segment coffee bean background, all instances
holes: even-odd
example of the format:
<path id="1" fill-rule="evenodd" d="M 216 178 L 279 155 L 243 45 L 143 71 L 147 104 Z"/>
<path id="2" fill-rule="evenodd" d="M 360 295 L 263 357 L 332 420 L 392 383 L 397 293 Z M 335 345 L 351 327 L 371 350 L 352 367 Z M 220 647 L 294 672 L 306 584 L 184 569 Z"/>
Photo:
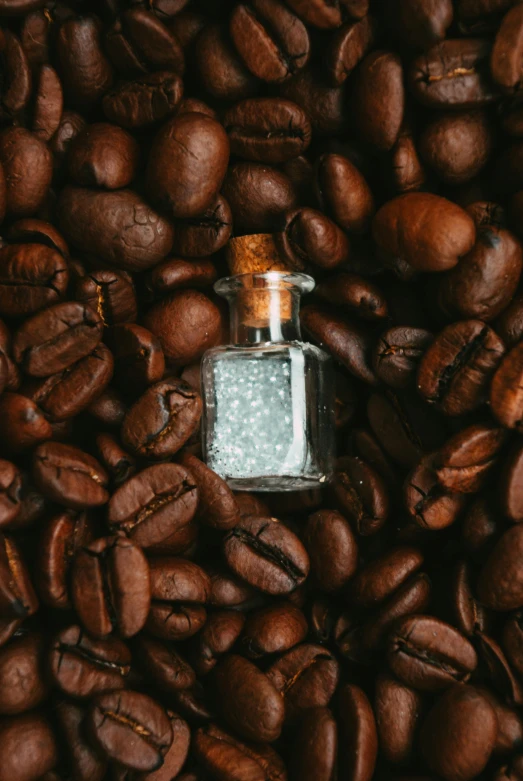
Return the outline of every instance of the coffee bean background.
<path id="1" fill-rule="evenodd" d="M 506 0 L 0 0 L 0 781 L 502 781 L 523 780 L 523 3 Z M 199 362 L 205 350 L 228 341 L 227 311 L 212 285 L 227 272 L 224 249 L 230 237 L 270 232 L 288 267 L 313 275 L 318 287 L 302 304 L 302 332 L 334 356 L 338 462 L 332 483 L 321 490 L 290 494 L 236 494 L 201 461 Z"/>

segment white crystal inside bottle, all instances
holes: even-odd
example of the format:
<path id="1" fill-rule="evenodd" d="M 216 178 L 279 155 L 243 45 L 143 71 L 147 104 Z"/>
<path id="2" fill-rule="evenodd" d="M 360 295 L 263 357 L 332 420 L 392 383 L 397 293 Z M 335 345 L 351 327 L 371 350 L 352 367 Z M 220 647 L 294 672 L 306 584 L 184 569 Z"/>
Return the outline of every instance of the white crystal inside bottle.
<path id="1" fill-rule="evenodd" d="M 252 354 L 223 355 L 212 366 L 215 401 L 215 422 L 212 443 L 207 454 L 208 465 L 217 472 L 230 478 L 257 477 L 267 475 L 299 476 L 308 470 L 310 456 L 306 435 L 306 398 L 304 357 L 302 351 L 291 347 L 280 351 L 258 351 Z"/>

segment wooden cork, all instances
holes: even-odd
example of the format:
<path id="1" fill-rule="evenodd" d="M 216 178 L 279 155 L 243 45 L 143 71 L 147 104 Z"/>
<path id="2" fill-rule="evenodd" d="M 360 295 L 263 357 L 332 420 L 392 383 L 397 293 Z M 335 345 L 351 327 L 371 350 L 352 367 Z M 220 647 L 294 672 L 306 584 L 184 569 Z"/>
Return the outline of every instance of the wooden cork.
<path id="1" fill-rule="evenodd" d="M 283 261 L 279 254 L 271 234 L 252 234 L 231 239 L 227 245 L 227 261 L 231 275 L 237 275 L 263 273 L 274 271 L 287 272 L 292 271 Z M 257 328 L 264 328 L 276 317 L 283 321 L 291 319 L 292 301 L 290 292 L 284 289 L 266 289 L 263 280 L 254 279 L 245 282 L 245 289 L 239 291 L 237 300 L 239 317 L 245 325 Z"/>

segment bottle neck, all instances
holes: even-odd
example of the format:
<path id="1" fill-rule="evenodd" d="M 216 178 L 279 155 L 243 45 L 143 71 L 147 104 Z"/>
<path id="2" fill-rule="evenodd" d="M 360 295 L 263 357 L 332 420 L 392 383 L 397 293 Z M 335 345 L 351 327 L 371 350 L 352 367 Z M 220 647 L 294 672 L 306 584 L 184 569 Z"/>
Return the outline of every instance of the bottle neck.
<path id="1" fill-rule="evenodd" d="M 268 289 L 254 290 L 250 289 L 237 291 L 228 297 L 230 309 L 230 328 L 231 342 L 238 345 L 272 343 L 300 340 L 301 336 L 299 314 L 300 294 L 298 290 L 293 291 L 286 289 Z"/>

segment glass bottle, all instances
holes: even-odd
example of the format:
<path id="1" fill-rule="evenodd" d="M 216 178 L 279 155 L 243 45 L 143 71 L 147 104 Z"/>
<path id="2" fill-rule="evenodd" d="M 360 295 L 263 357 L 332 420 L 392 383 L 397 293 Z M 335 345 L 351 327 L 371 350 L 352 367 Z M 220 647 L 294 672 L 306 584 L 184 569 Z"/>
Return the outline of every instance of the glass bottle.
<path id="1" fill-rule="evenodd" d="M 271 271 L 262 273 L 248 273 L 220 279 L 215 286 L 216 292 L 227 299 L 230 307 L 231 344 L 209 350 L 202 360 L 202 394 L 204 405 L 203 432 L 203 451 L 207 465 L 225 479 L 234 490 L 281 491 L 313 488 L 326 482 L 332 473 L 334 458 L 334 383 L 330 358 L 322 349 L 301 341 L 299 314 L 300 295 L 312 291 L 315 283 L 311 277 L 301 273 Z"/>

